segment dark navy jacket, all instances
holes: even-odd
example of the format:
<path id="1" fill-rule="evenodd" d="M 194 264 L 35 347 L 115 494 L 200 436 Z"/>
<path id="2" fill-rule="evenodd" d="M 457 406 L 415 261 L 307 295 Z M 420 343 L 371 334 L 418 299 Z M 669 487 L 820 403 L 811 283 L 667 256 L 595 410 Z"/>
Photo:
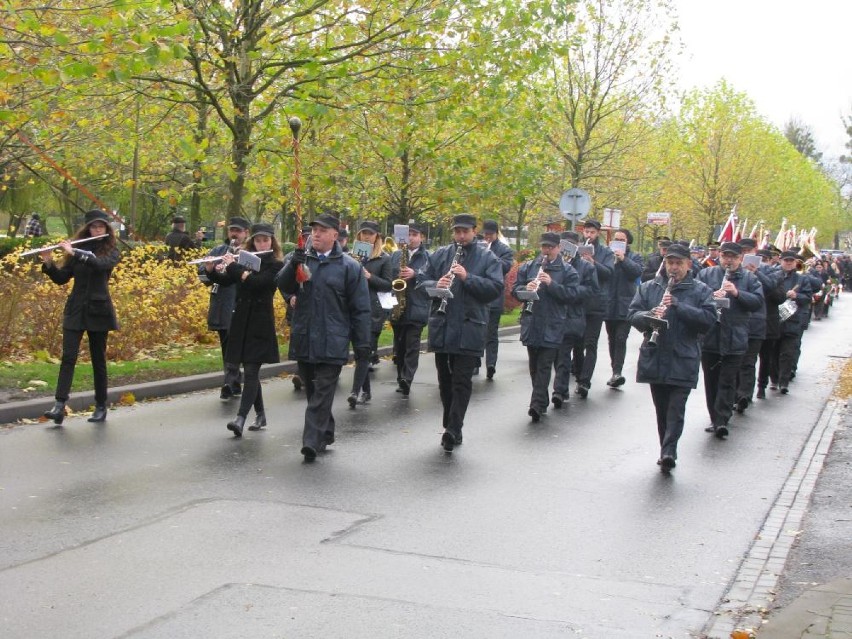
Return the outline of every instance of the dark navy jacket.
<path id="1" fill-rule="evenodd" d="M 642 256 L 632 251 L 628 248 L 622 261 L 614 260 L 613 274 L 610 283 L 610 293 L 607 303 L 605 319 L 610 320 L 626 320 L 629 306 L 635 294 L 637 286 L 636 282 L 643 270 L 643 263 Z"/>
<path id="2" fill-rule="evenodd" d="M 759 310 L 764 304 L 763 290 L 759 280 L 756 276 L 741 267 L 731 273 L 729 278 L 738 289 L 738 296 L 734 297 L 731 293 L 726 294 L 730 301 L 730 307 L 721 311 L 720 320 L 713 325 L 702 340 L 702 350 L 723 355 L 747 353 L 749 337 L 749 320 L 752 313 Z M 721 266 L 702 269 L 697 278 L 714 291 L 720 289 L 725 275 L 725 269 Z"/>
<path id="3" fill-rule="evenodd" d="M 521 341 L 525 346 L 544 348 L 559 348 L 563 340 L 569 304 L 576 304 L 579 299 L 579 289 L 580 279 L 575 269 L 558 258 L 545 266 L 544 270 L 553 280 L 550 285 L 540 284 L 538 291 L 539 299 L 532 303 L 532 312 L 527 312 L 527 303 L 521 314 Z M 519 266 L 516 283 L 512 294 L 517 298 L 517 291 L 526 289 L 528 283 L 536 279 L 542 264 L 542 255 Z"/>
<path id="4" fill-rule="evenodd" d="M 339 244 L 335 243 L 330 255 L 321 262 L 313 248 L 307 250 L 307 265 L 311 273 L 311 278 L 300 287 L 296 280 L 296 265 L 291 260 L 282 268 L 277 277 L 278 289 L 285 295 L 297 294 L 297 302 L 292 317 L 289 359 L 313 363 L 344 364 L 348 361 L 350 340 L 355 348 L 369 348 L 371 321 L 370 299 L 366 281 L 359 263 L 342 252 Z"/>
<path id="5" fill-rule="evenodd" d="M 430 258 L 429 252 L 422 246 L 409 257 L 408 266 L 415 271 L 415 278 L 406 282 L 406 307 L 401 317 L 393 324 L 406 325 L 425 326 L 428 320 L 431 301 L 423 288 L 416 288 L 417 274 L 424 272 L 428 269 Z M 401 255 L 401 251 L 395 251 L 391 257 L 392 280 L 399 278 Z"/>
<path id="6" fill-rule="evenodd" d="M 783 275 L 782 286 L 785 294 L 796 287 L 796 304 L 798 309 L 794 315 L 786 321 L 780 324 L 780 336 L 801 335 L 807 323 L 807 310 L 810 305 L 813 292 L 811 287 L 810 278 L 796 271 L 792 271 Z"/>
<path id="7" fill-rule="evenodd" d="M 217 287 L 209 277 L 205 265 L 201 264 L 198 268 L 199 279 L 206 286 L 210 287 L 210 297 L 207 318 L 207 322 L 209 330 L 229 330 L 231 319 L 236 299 L 236 286 L 229 281 L 227 283 L 219 282 Z M 214 247 L 207 256 L 223 256 L 230 248 L 230 243 L 224 243 Z"/>
<path id="8" fill-rule="evenodd" d="M 437 298 L 433 299 L 429 321 L 428 348 L 430 352 L 481 356 L 485 347 L 487 323 L 490 303 L 502 296 L 504 283 L 501 264 L 494 253 L 474 242 L 464 248 L 459 262 L 468 272 L 465 282 L 456 277 L 451 288 L 454 298 L 449 300 L 444 314 L 436 313 L 441 301 Z M 422 276 L 418 276 L 418 285 L 425 287 L 432 286 L 442 277 L 448 273 L 456 251 L 456 243 L 438 249 L 431 257 L 429 266 Z"/>
<path id="9" fill-rule="evenodd" d="M 639 287 L 629 308 L 628 319 L 634 327 L 643 332 L 645 337 L 640 348 L 637 370 L 637 382 L 695 388 L 697 384 L 701 358 L 700 339 L 716 322 L 716 309 L 712 299 L 713 290 L 688 274 L 684 279 L 673 287 L 671 293 L 675 301 L 667 309 L 664 317 L 668 322 L 668 327 L 661 329 L 655 346 L 649 343 L 652 327 L 645 314 L 660 304 L 667 285 L 667 280 L 661 276 L 644 283 Z"/>
<path id="10" fill-rule="evenodd" d="M 506 244 L 498 240 L 491 243 L 489 250 L 495 255 L 501 265 L 503 279 L 511 269 L 514 263 L 514 251 Z M 488 305 L 493 310 L 498 310 L 502 311 L 504 308 L 504 298 L 502 294 Z"/>
<path id="11" fill-rule="evenodd" d="M 599 290 L 599 295 L 588 300 L 586 307 L 586 314 L 590 315 L 594 314 L 599 315 L 605 314 L 607 310 L 611 293 L 612 278 L 614 273 L 615 257 L 611 250 L 607 247 L 599 243 L 598 239 L 591 244 L 594 248 L 594 267 L 596 271 Z"/>
<path id="12" fill-rule="evenodd" d="M 579 278 L 578 299 L 568 306 L 564 337 L 577 339 L 582 338 L 585 332 L 587 306 L 594 303 L 595 298 L 600 295 L 600 291 L 595 266 L 579 258 L 575 257 L 568 263 L 577 271 Z"/>

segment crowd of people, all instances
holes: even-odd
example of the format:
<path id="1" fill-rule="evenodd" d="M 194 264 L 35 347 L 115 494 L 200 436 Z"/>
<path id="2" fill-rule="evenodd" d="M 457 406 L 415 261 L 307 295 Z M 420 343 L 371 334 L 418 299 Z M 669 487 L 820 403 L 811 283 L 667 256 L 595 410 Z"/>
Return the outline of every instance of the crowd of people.
<path id="1" fill-rule="evenodd" d="M 710 435 L 727 439 L 735 413 L 742 414 L 770 391 L 789 394 L 801 350 L 802 337 L 810 322 L 823 320 L 852 274 L 849 256 L 803 256 L 798 248 L 780 251 L 749 238 L 696 247 L 685 241 L 658 240 L 657 251 L 646 258 L 632 250 L 633 236 L 628 229 L 616 229 L 605 243 L 600 222 L 587 219 L 581 231 L 547 232 L 539 236 L 537 256 L 520 264 L 510 293 L 522 303 L 520 340 L 527 349 L 531 387 L 528 416 L 538 423 L 551 407 L 561 410 L 573 391 L 581 400 L 590 395 L 602 327 L 606 328 L 611 376 L 605 384 L 615 390 L 627 383 L 623 372 L 631 327 L 642 333 L 636 381 L 650 385 L 660 445 L 658 464 L 666 474 L 675 467 L 687 400 L 702 371 Z M 267 420 L 260 381 L 261 365 L 280 361 L 273 302 L 277 290 L 284 296 L 290 328 L 289 359 L 297 361 L 296 389 L 305 388 L 307 397 L 301 453 L 309 463 L 335 441 L 334 395 L 343 367 L 354 353 L 354 373 L 348 402 L 351 409 L 371 401 L 370 372 L 377 361 L 378 337 L 389 320 L 393 331 L 393 357 L 399 394 L 409 397 L 418 367 L 424 328 L 428 327 L 428 351 L 434 354 L 443 418 L 440 445 L 448 454 L 462 443 L 466 412 L 483 356 L 487 380 L 497 375 L 499 322 L 503 309 L 506 276 L 514 264 L 514 253 L 502 237 L 497 221 L 485 219 L 480 235 L 476 217 L 464 214 L 452 218 L 452 242 L 431 252 L 425 248 L 425 227 L 413 221 L 407 225 L 407 237 L 389 247 L 376 221 L 362 221 L 354 237 L 359 253 L 350 252 L 348 234 L 334 214 L 322 213 L 304 229 L 305 245 L 284 256 L 271 225 L 230 218 L 225 239 L 198 266 L 200 280 L 209 287 L 208 327 L 219 334 L 224 370 L 221 400 L 240 399 L 236 415 L 226 428 L 241 438 L 252 407 L 256 417 L 247 430 L 265 429 Z M 106 213 L 93 209 L 72 241 L 59 243 L 65 258 L 55 264 L 51 249 L 41 252 L 44 273 L 58 285 L 75 280 L 64 311 L 62 359 L 54 406 L 43 415 L 61 425 L 83 333 L 87 333 L 94 371 L 96 408 L 90 422 L 107 419 L 106 345 L 108 332 L 119 328 L 107 282 L 120 257 Z M 184 220 L 175 219 L 170 247 L 196 246 L 183 228 Z"/>

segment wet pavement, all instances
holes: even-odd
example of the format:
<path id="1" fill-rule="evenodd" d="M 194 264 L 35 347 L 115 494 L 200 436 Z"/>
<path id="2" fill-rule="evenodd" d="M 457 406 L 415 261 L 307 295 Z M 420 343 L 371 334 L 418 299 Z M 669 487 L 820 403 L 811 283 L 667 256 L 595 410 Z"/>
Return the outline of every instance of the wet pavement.
<path id="1" fill-rule="evenodd" d="M 432 357 L 425 354 L 409 400 L 394 392 L 396 374 L 385 360 L 374 374 L 372 403 L 350 411 L 345 402 L 353 369 L 345 369 L 335 402 L 338 441 L 312 465 L 299 456 L 304 399 L 284 378 L 263 383 L 270 427 L 236 441 L 225 428 L 237 405 L 220 403 L 217 391 L 198 392 L 112 410 L 105 425 L 70 417 L 60 429 L 43 424 L 20 426 L 0 432 L 0 637 L 560 637 L 619 638 L 723 636 L 719 618 L 736 619 L 720 605 L 742 581 L 745 558 L 750 557 L 821 418 L 840 367 L 852 349 L 851 302 L 808 331 L 798 377 L 787 396 L 775 394 L 735 419 L 727 442 L 702 432 L 708 421 L 701 390 L 692 393 L 677 466 L 670 478 L 658 472 L 655 422 L 648 387 L 630 382 L 618 391 L 604 385 L 610 374 L 605 338 L 600 341 L 599 363 L 588 400 L 575 398 L 534 425 L 526 414 L 530 390 L 525 351 L 514 336 L 503 339 L 495 381 L 476 377 L 462 445 L 450 456 L 440 451 L 440 409 Z M 630 335 L 626 378 L 634 379 L 639 334 Z"/>

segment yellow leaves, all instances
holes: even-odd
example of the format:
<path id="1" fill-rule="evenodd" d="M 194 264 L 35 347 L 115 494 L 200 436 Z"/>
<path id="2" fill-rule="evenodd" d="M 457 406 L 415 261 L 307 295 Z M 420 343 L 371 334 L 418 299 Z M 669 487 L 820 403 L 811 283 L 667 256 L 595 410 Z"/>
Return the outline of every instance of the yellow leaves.
<path id="1" fill-rule="evenodd" d="M 120 406 L 131 406 L 135 404 L 136 400 L 135 396 L 132 392 L 128 392 L 121 395 L 121 396 L 116 404 Z"/>

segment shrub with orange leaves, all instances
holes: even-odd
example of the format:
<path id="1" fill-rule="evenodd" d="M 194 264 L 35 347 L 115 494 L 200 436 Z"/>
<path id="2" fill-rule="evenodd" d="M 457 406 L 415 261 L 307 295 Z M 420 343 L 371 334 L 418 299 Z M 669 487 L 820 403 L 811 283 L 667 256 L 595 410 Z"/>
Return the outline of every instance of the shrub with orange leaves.
<path id="1" fill-rule="evenodd" d="M 112 332 L 108 341 L 108 358 L 112 361 L 125 361 L 144 356 L 145 352 L 164 345 L 172 346 L 219 343 L 216 334 L 208 331 L 206 319 L 209 300 L 208 290 L 199 280 L 196 266 L 173 262 L 162 258 L 163 250 L 161 245 L 144 245 L 125 251 L 110 280 L 110 289 L 121 330 Z M 43 351 L 56 358 L 61 354 L 63 306 L 72 285 L 57 286 L 41 273 L 41 261 L 35 256 L 21 259 L 19 250 L 0 259 L 0 358 L 30 360 L 35 352 Z M 275 302 L 280 337 L 286 336 L 283 299 L 276 295 Z M 204 250 L 185 255 L 187 260 L 204 255 Z"/>

